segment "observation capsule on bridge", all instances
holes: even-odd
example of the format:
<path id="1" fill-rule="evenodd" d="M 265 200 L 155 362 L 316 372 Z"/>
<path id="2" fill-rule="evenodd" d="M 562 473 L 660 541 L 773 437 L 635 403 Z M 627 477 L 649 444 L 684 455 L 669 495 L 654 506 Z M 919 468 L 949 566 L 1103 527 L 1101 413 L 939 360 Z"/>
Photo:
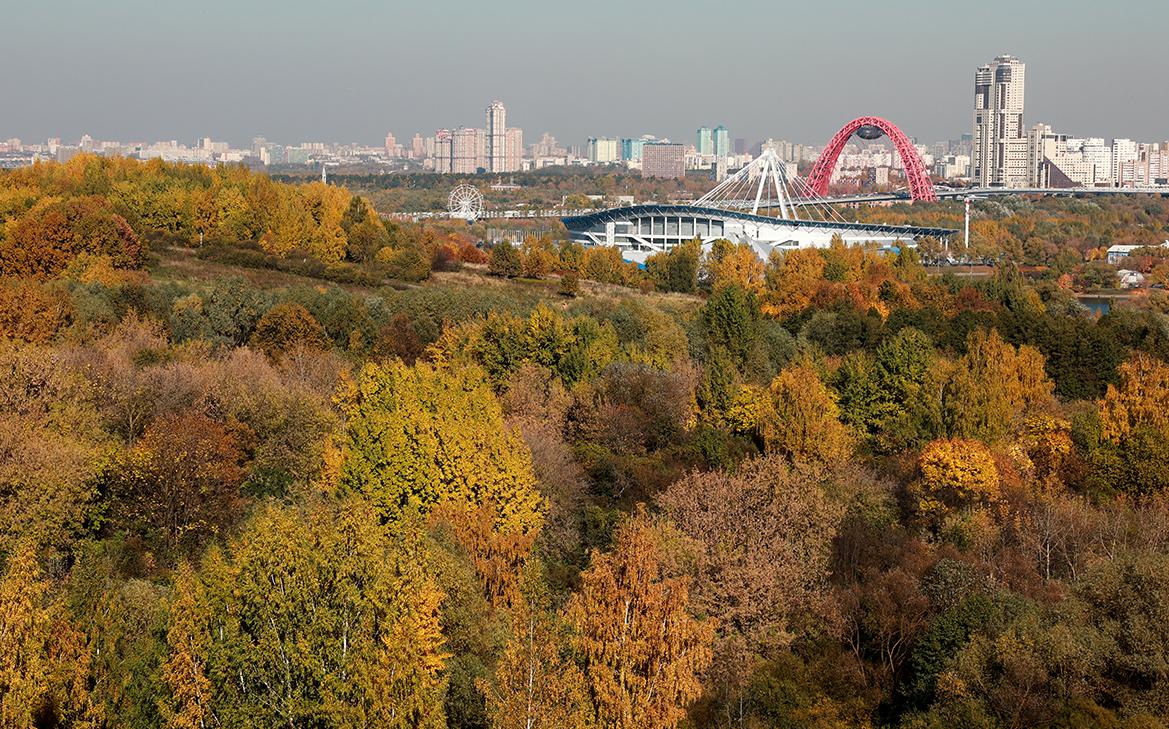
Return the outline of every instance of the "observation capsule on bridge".
<path id="1" fill-rule="evenodd" d="M 884 131 L 878 127 L 873 125 L 863 125 L 856 130 L 855 135 L 866 140 L 875 140 L 884 136 Z"/>

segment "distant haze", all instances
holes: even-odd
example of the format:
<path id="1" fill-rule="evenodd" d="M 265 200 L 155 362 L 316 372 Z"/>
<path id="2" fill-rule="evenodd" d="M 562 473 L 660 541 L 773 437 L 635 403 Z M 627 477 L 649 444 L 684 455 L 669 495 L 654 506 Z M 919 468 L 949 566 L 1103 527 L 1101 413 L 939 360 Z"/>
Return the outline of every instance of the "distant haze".
<path id="1" fill-rule="evenodd" d="M 323 141 L 380 143 L 389 130 L 402 142 L 440 127 L 483 126 L 486 103 L 496 97 L 507 104 L 509 126 L 523 126 L 528 144 L 548 130 L 564 143 L 579 144 L 589 135 L 633 136 L 648 133 L 692 142 L 696 126 L 726 124 L 733 136 L 755 141 L 769 136 L 820 145 L 844 122 L 863 113 L 886 116 L 923 143 L 970 133 L 974 68 L 1005 52 L 1027 62 L 1026 124 L 1042 121 L 1070 134 L 1155 141 L 1169 138 L 1169 3 L 1165 0 L 1030 2 L 923 0 L 844 2 L 682 2 L 593 0 L 569 3 L 529 0 L 384 2 L 351 0 L 309 3 L 292 0 L 110 1 L 6 0 L 0 10 L 0 139 L 17 136 L 29 144 L 55 135 L 73 141 L 86 132 L 97 139 L 193 141 L 204 135 L 242 145 L 258 134 L 278 142 Z"/>

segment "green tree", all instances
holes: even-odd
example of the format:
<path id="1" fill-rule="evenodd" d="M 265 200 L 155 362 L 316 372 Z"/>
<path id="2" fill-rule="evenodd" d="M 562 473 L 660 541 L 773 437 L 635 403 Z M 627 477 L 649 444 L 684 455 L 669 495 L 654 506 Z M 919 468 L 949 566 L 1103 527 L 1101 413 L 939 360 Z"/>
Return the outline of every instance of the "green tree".
<path id="1" fill-rule="evenodd" d="M 522 261 L 518 250 L 508 241 L 502 241 L 494 246 L 491 250 L 488 266 L 488 272 L 494 275 L 512 278 L 519 276 L 523 271 Z"/>

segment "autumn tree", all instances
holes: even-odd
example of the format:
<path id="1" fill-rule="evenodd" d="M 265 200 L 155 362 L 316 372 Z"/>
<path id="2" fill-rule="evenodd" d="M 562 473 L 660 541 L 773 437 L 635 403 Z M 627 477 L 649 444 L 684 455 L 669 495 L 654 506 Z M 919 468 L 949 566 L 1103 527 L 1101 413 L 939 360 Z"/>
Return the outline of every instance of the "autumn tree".
<path id="1" fill-rule="evenodd" d="M 486 699 L 487 710 L 493 729 L 585 729 L 592 726 L 591 708 L 584 676 L 571 655 L 567 627 L 564 620 L 552 609 L 550 592 L 542 577 L 527 580 L 523 597 L 512 610 L 512 632 L 490 680 L 480 680 L 479 686 Z"/>
<path id="2" fill-rule="evenodd" d="M 45 344 L 68 324 L 73 312 L 71 302 L 60 292 L 55 292 L 33 279 L 22 278 L 0 279 L 0 337 L 36 344 Z"/>
<path id="3" fill-rule="evenodd" d="M 176 552 L 186 545 L 197 545 L 238 518 L 242 501 L 240 486 L 244 478 L 242 449 L 236 436 L 222 425 L 202 414 L 189 412 L 163 417 L 151 424 L 130 454 L 127 462 L 116 466 L 116 472 L 110 475 L 115 497 L 114 514 L 120 524 L 138 533 L 157 537 L 169 552 Z"/>
<path id="4" fill-rule="evenodd" d="M 1144 353 L 1138 353 L 1119 366 L 1119 386 L 1109 385 L 1106 393 L 1099 405 L 1103 437 L 1110 442 L 1119 443 L 1140 427 L 1169 435 L 1169 367 L 1159 360 Z"/>
<path id="5" fill-rule="evenodd" d="M 488 270 L 491 274 L 508 278 L 513 278 L 523 274 L 523 266 L 520 254 L 510 242 L 505 240 L 495 245 L 491 250 L 488 266 Z"/>
<path id="6" fill-rule="evenodd" d="M 767 451 L 780 454 L 798 463 L 830 463 L 849 458 L 856 438 L 845 425 L 840 422 L 836 397 L 820 378 L 814 367 L 808 361 L 784 369 L 772 382 L 769 388 L 771 403 L 760 424 L 762 439 Z"/>
<path id="7" fill-rule="evenodd" d="M 703 265 L 703 274 L 712 290 L 717 290 L 727 286 L 737 286 L 745 290 L 751 291 L 757 296 L 763 295 L 765 286 L 765 267 L 759 256 L 750 244 L 744 243 L 735 244 L 723 239 L 714 241 Z"/>
<path id="8" fill-rule="evenodd" d="M 163 677 L 169 695 L 159 701 L 164 720 L 170 729 L 204 729 L 218 724 L 212 705 L 213 696 L 211 683 L 206 674 L 209 644 L 211 637 L 208 627 L 207 604 L 202 585 L 190 564 L 182 563 L 175 573 L 167 639 L 169 655 L 162 667 Z"/>
<path id="9" fill-rule="evenodd" d="M 1001 498 L 999 471 L 989 450 L 979 440 L 936 440 L 925 447 L 918 461 L 919 476 L 910 487 L 917 512 L 925 518 L 936 522 L 950 512 L 995 506 Z"/>
<path id="10" fill-rule="evenodd" d="M 5 572 L 0 580 L 0 727 L 58 726 L 91 726 L 96 717 L 90 703 L 87 681 L 90 657 L 83 635 L 69 623 L 62 604 L 52 593 L 48 582 L 43 575 L 32 543 L 24 542 L 9 555 Z"/>
<path id="11" fill-rule="evenodd" d="M 582 574 L 580 591 L 571 598 L 565 613 L 575 632 L 574 643 L 585 663 L 587 680 L 598 724 L 619 729 L 674 727 L 685 715 L 685 706 L 701 694 L 699 676 L 710 661 L 713 621 L 698 621 L 689 614 L 689 580 L 672 575 L 663 548 L 663 535 L 643 509 L 618 528 L 611 553 L 593 552 L 589 569 Z"/>
<path id="12" fill-rule="evenodd" d="M 526 277 L 533 278 L 543 278 L 552 272 L 558 263 L 558 256 L 551 240 L 545 237 L 528 236 L 523 242 L 520 252 L 522 274 Z"/>
<path id="13" fill-rule="evenodd" d="M 568 270 L 561 275 L 558 287 L 558 293 L 562 296 L 572 298 L 578 296 L 580 292 L 579 277 L 576 271 Z"/>
<path id="14" fill-rule="evenodd" d="M 693 473 L 673 484 L 656 499 L 672 522 L 696 544 L 691 601 L 697 611 L 718 620 L 711 676 L 727 704 L 738 704 L 753 666 L 770 650 L 791 643 L 801 615 L 812 610 L 826 588 L 832 543 L 844 506 L 825 491 L 832 488 L 833 474 L 822 469 L 790 465 L 783 459 L 771 455 L 740 464 L 733 472 Z M 863 475 L 847 472 L 842 479 L 860 481 Z"/>
<path id="15" fill-rule="evenodd" d="M 1006 437 L 1022 415 L 1050 408 L 1053 403 L 1053 387 L 1044 370 L 1044 358 L 1035 347 L 1024 345 L 1017 348 L 1007 342 L 994 330 L 974 330 L 966 340 L 966 353 L 957 362 L 953 373 L 943 392 L 943 412 L 946 429 L 952 437 L 978 438 L 991 441 Z"/>
<path id="16" fill-rule="evenodd" d="M 384 365 L 366 364 L 355 382 L 344 384 L 338 396 L 347 422 L 341 478 L 342 489 L 368 495 L 385 519 L 396 522 L 407 510 L 438 511 L 438 516 L 453 522 L 462 543 L 471 554 L 489 593 L 497 599 L 510 600 L 515 588 L 515 577 L 543 521 L 544 501 L 535 487 L 531 458 L 518 433 L 504 426 L 501 409 L 481 369 L 469 365 L 437 369 L 421 362 L 411 367 L 392 360 Z"/>
<path id="17" fill-rule="evenodd" d="M 141 261 L 142 247 L 137 235 L 124 218 L 113 211 L 108 201 L 100 197 L 81 197 L 54 201 L 44 200 L 11 224 L 6 237 L 0 239 L 0 275 L 22 275 L 42 278 L 52 276 L 64 269 L 73 258 L 84 252 L 108 256 L 118 267 L 136 267 Z"/>
<path id="18" fill-rule="evenodd" d="M 322 326 L 303 305 L 293 302 L 281 302 L 270 309 L 258 320 L 250 342 L 258 349 L 272 358 L 276 358 L 296 348 L 321 349 L 327 348 L 328 340 Z"/>
<path id="19" fill-rule="evenodd" d="M 242 533 L 222 551 L 211 551 L 201 571 L 208 628 L 206 673 L 211 685 L 211 710 L 222 726 L 354 725 L 413 728 L 445 726 L 441 697 L 445 687 L 443 638 L 439 622 L 441 595 L 425 571 L 426 553 L 418 525 L 406 518 L 392 536 L 379 523 L 375 511 L 359 499 L 296 508 L 267 506 L 260 510 Z M 182 669 L 187 678 L 172 686 L 174 707 L 188 717 L 201 715 L 190 703 L 199 679 L 192 680 L 193 661 L 179 652 L 189 628 L 177 622 L 171 625 L 179 639 L 166 665 L 169 676 Z"/>

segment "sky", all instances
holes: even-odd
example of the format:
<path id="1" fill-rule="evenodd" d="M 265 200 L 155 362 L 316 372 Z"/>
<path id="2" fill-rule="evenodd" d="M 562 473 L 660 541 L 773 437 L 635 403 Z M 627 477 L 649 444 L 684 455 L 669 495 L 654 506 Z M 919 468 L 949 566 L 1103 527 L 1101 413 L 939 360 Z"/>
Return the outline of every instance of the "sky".
<path id="1" fill-rule="evenodd" d="M 950 0 L 816 0 L 805 2 L 738 0 L 696 3 L 687 0 L 485 1 L 332 0 L 315 4 L 293 0 L 0 0 L 0 139 L 17 137 L 28 143 L 56 136 L 70 142 L 87 133 L 99 140 L 192 142 L 205 136 L 246 146 L 255 135 L 277 142 L 326 141 L 379 144 L 389 130 L 402 142 L 442 127 L 484 126 L 484 108 L 495 97 L 507 104 L 509 126 L 522 126 L 528 144 L 547 131 L 566 144 L 582 144 L 587 136 L 663 136 L 692 142 L 696 127 L 723 124 L 750 143 L 769 137 L 821 145 L 846 121 L 859 115 L 883 115 L 923 143 L 970 133 L 974 69 L 1005 52 L 1027 62 L 1025 123 L 1045 122 L 1070 135 L 1165 140 L 1169 133 L 1169 0 L 954 1 Z"/>

